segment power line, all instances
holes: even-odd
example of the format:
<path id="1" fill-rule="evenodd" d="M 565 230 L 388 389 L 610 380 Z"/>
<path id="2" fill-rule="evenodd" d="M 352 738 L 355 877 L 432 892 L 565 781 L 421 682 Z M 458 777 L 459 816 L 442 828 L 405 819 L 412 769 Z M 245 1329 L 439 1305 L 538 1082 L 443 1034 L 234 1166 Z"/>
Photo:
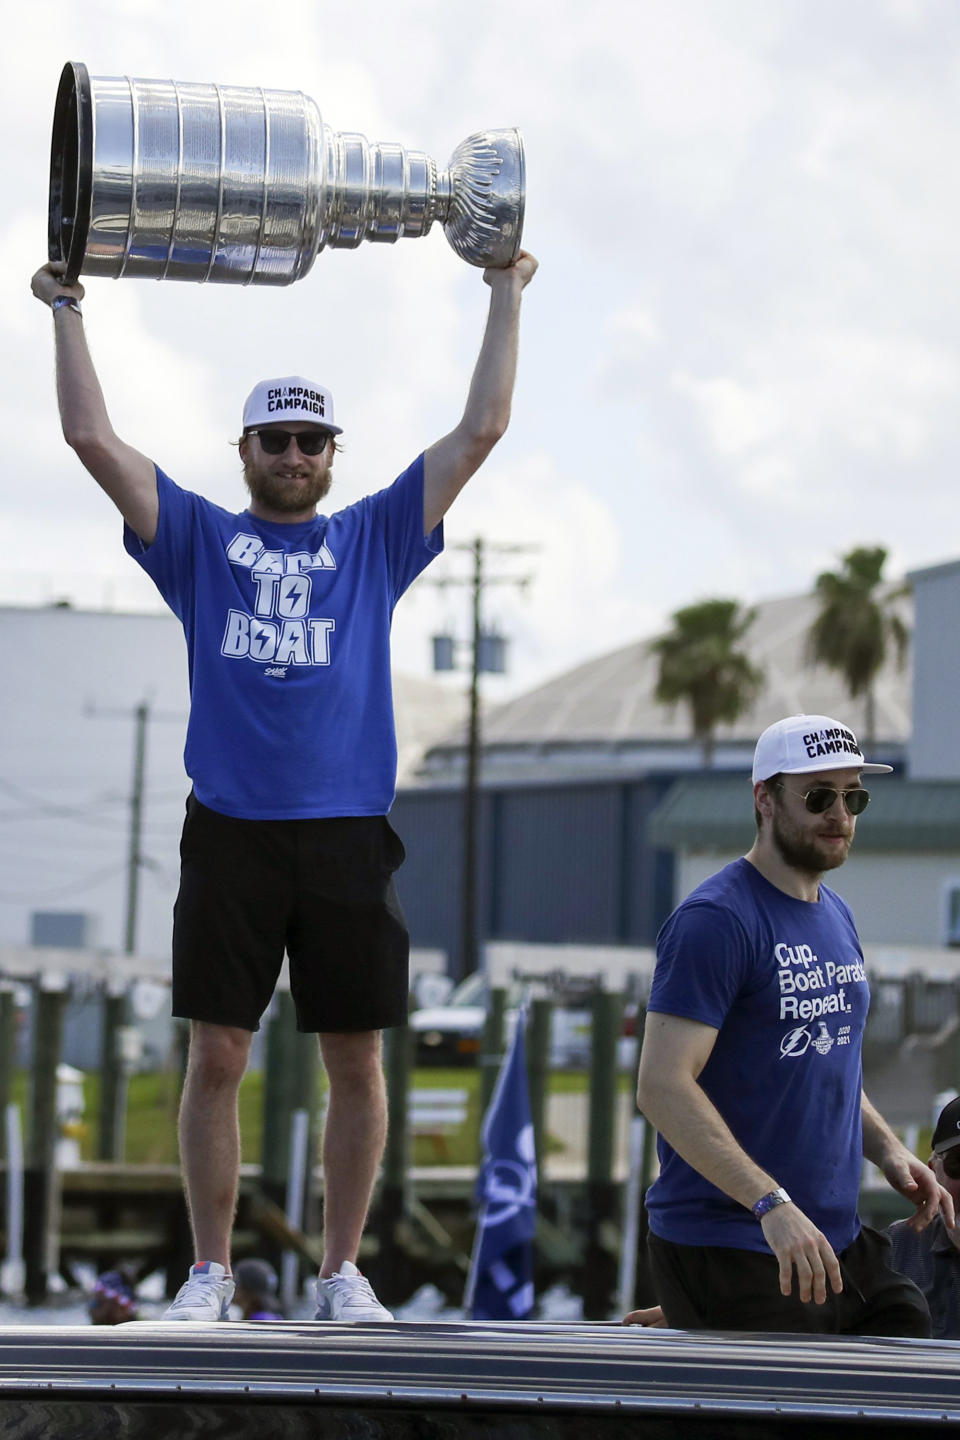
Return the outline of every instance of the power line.
<path id="1" fill-rule="evenodd" d="M 449 549 L 469 554 L 472 562 L 469 575 L 463 576 L 443 576 L 427 581 L 442 590 L 451 585 L 468 587 L 471 596 L 470 681 L 468 693 L 468 737 L 464 789 L 460 914 L 460 947 L 456 968 L 459 980 L 478 968 L 477 925 L 477 844 L 481 747 L 480 693 L 480 672 L 486 668 L 482 654 L 484 637 L 481 614 L 484 592 L 493 585 L 509 585 L 525 590 L 532 580 L 530 575 L 493 574 L 486 568 L 491 557 L 520 554 L 538 550 L 540 546 L 527 544 L 502 544 L 477 537 L 473 542 L 452 545 Z"/>
<path id="2" fill-rule="evenodd" d="M 34 902 L 32 901 L 57 899 L 101 883 L 123 872 L 126 867 L 121 863 L 92 873 L 54 889 L 29 892 L 19 891 L 15 893 L 0 891 L 0 902 L 9 903 Z"/>
<path id="3" fill-rule="evenodd" d="M 119 815 L 115 818 L 95 814 L 90 811 L 108 806 L 129 806 L 129 796 L 96 795 L 75 805 L 63 805 L 28 792 L 11 782 L 0 780 L 0 790 L 23 804 L 23 809 L 0 811 L 0 822 L 18 823 L 39 818 L 68 821 L 111 833 L 126 832 L 127 824 Z M 179 791 L 147 792 L 145 799 L 152 804 L 169 803 L 176 799 L 184 801 L 187 789 L 186 783 Z"/>
<path id="4" fill-rule="evenodd" d="M 142 851 L 143 815 L 146 793 L 145 777 L 146 771 L 147 732 L 150 721 L 182 721 L 186 718 L 181 714 L 152 710 L 149 700 L 144 699 L 131 710 L 127 708 L 101 707 L 89 702 L 85 707 L 85 714 L 96 718 L 119 717 L 134 720 L 134 760 L 132 784 L 129 800 L 129 816 L 127 874 L 124 937 L 124 952 L 132 955 L 135 951 L 140 872 L 147 860 Z"/>

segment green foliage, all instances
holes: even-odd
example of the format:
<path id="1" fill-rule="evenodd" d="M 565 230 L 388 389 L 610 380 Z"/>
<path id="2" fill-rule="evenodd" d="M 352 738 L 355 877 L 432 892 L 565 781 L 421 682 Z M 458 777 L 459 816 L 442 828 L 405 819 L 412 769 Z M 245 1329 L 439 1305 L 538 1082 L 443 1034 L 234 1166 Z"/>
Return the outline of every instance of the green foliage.
<path id="1" fill-rule="evenodd" d="M 131 1164 L 178 1164 L 176 1125 L 180 1084 L 179 1074 L 167 1071 L 132 1075 L 128 1091 L 125 1161 Z M 447 1164 L 468 1166 L 477 1162 L 480 1115 L 480 1074 L 477 1068 L 422 1069 L 412 1072 L 411 1085 L 422 1088 L 454 1088 L 468 1091 L 467 1119 L 447 1140 L 440 1154 L 429 1136 L 415 1137 L 412 1162 L 417 1165 Z M 239 1101 L 242 1156 L 245 1163 L 259 1162 L 262 1136 L 263 1073 L 251 1071 L 243 1078 Z M 81 1147 L 83 1161 L 95 1160 L 100 1098 L 99 1075 L 89 1074 L 84 1081 L 85 1111 Z M 560 1071 L 549 1074 L 550 1093 L 583 1094 L 588 1090 L 589 1075 L 582 1071 Z M 26 1074 L 19 1072 L 14 1078 L 11 1098 L 26 1105 Z M 618 1082 L 621 1089 L 632 1084 L 631 1076 L 621 1075 Z M 551 1136 L 548 1142 L 551 1151 L 564 1148 Z"/>
<path id="2" fill-rule="evenodd" d="M 131 1164 L 178 1164 L 177 1122 L 180 1088 L 180 1074 L 166 1071 L 132 1075 L 130 1079 L 128 1093 L 125 1158 Z M 243 1160 L 258 1160 L 261 1146 L 263 1077 L 261 1072 L 248 1072 L 241 1085 L 239 1103 Z M 85 1107 L 84 1132 L 81 1138 L 81 1152 L 83 1160 L 94 1160 L 96 1155 L 100 1100 L 99 1075 L 91 1074 L 86 1077 L 84 1084 Z"/>
<path id="3" fill-rule="evenodd" d="M 873 741 L 875 728 L 874 681 L 886 661 L 891 645 L 895 648 L 898 664 L 904 664 L 910 634 L 895 608 L 896 602 L 909 591 L 906 585 L 882 594 L 884 567 L 888 552 L 882 547 L 858 547 L 843 556 L 841 570 L 823 572 L 817 578 L 814 591 L 819 603 L 819 612 L 808 633 L 807 652 L 809 662 L 821 664 L 841 674 L 852 699 L 862 696 L 866 698 L 866 740 Z"/>
<path id="4" fill-rule="evenodd" d="M 683 701 L 689 709 L 694 738 L 702 747 L 706 764 L 712 763 L 715 729 L 722 723 L 732 723 L 750 708 L 763 685 L 765 676 L 739 645 L 755 620 L 755 610 L 742 610 L 737 600 L 712 599 L 681 609 L 672 615 L 673 629 L 650 642 L 650 651 L 658 658 L 659 666 L 655 695 L 660 704 L 673 705 Z"/>

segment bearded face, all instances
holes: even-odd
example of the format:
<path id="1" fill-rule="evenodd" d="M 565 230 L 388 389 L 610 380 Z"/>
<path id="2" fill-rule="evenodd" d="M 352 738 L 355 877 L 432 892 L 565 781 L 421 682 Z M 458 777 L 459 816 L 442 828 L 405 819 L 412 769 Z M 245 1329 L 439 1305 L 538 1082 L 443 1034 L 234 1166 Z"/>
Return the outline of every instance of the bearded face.
<path id="1" fill-rule="evenodd" d="M 817 875 L 842 865 L 846 860 L 854 838 L 855 822 L 840 799 L 828 810 L 820 814 L 811 814 L 806 808 L 800 795 L 792 793 L 792 786 L 800 787 L 795 777 L 788 777 L 788 788 L 772 788 L 773 807 L 771 834 L 774 845 L 787 866 L 810 875 Z M 808 782 L 803 788 L 811 788 Z"/>
<path id="2" fill-rule="evenodd" d="M 288 516 L 312 512 L 329 491 L 332 483 L 333 444 L 330 440 L 321 454 L 314 456 L 305 455 L 291 442 L 282 454 L 275 456 L 265 454 L 257 435 L 248 435 L 241 443 L 241 454 L 244 466 L 244 479 L 256 512 Z M 306 426 L 299 433 L 317 428 Z"/>

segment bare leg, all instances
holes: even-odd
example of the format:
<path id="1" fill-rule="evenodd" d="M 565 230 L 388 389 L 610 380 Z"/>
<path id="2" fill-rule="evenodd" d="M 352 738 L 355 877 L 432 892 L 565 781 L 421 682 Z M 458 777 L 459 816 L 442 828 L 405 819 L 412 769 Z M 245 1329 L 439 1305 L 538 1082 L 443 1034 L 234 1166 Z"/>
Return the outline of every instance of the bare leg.
<path id="1" fill-rule="evenodd" d="M 335 1273 L 346 1259 L 355 1263 L 371 1197 L 386 1138 L 387 1122 L 386 1091 L 381 1058 L 381 1032 L 374 1031 L 357 1033 L 326 1033 L 319 1036 L 322 1057 L 329 1080 L 329 1100 L 323 1142 L 324 1205 L 324 1259 L 320 1273 L 324 1278 Z"/>
<path id="2" fill-rule="evenodd" d="M 223 1265 L 230 1273 L 230 1240 L 236 1204 L 240 1158 L 240 1144 L 237 1102 L 239 1087 L 247 1065 L 252 1037 L 251 1032 L 242 1029 L 192 1021 L 187 1073 L 180 1106 L 179 1127 L 180 1155 L 197 1260 L 209 1260 Z"/>

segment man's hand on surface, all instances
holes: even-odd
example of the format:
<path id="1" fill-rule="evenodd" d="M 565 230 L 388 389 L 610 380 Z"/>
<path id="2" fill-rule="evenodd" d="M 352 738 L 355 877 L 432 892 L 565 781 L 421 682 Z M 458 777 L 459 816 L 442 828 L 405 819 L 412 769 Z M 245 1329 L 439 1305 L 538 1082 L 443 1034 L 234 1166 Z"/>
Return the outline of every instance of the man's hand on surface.
<path id="1" fill-rule="evenodd" d="M 828 1240 L 794 1203 L 774 1207 L 760 1221 L 765 1239 L 779 1262 L 780 1291 L 785 1296 L 792 1294 L 794 1271 L 797 1279 L 797 1292 L 801 1301 L 822 1304 L 826 1302 L 828 1281 L 833 1292 L 839 1294 L 843 1287 L 839 1262 Z"/>
<path id="2" fill-rule="evenodd" d="M 656 1305 L 648 1308 L 640 1309 L 629 1312 L 621 1322 L 624 1326 L 633 1325 L 649 1328 L 669 1328 L 661 1306 Z"/>
<path id="3" fill-rule="evenodd" d="M 70 296 L 78 301 L 82 300 L 85 292 L 83 287 L 80 283 L 68 284 L 63 277 L 67 267 L 64 261 L 51 261 L 43 265 L 31 278 L 31 290 L 39 300 L 49 306 L 58 295 Z"/>

